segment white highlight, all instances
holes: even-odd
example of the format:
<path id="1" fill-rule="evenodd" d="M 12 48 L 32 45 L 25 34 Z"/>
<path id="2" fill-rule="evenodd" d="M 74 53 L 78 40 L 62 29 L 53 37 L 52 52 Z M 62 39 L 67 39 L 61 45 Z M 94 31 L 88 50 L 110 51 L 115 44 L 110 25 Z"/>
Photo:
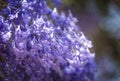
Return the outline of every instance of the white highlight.
<path id="1" fill-rule="evenodd" d="M 11 32 L 8 32 L 4 34 L 3 37 L 5 40 L 9 40 L 11 36 Z"/>

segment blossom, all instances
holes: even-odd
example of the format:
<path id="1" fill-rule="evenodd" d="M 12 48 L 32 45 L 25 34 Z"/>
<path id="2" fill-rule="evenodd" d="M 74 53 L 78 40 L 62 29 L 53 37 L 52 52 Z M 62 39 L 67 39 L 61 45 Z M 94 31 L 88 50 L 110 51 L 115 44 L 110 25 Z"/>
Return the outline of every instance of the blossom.
<path id="1" fill-rule="evenodd" d="M 58 81 L 94 81 L 94 71 L 95 67 L 94 62 L 94 56 L 96 56 L 89 51 L 90 50 L 88 49 L 92 47 L 92 42 L 87 39 L 86 38 L 83 33 L 76 24 L 78 20 L 74 17 L 73 17 L 71 12 L 67 15 L 63 12 L 59 12 L 58 13 L 57 8 L 51 9 L 47 4 L 45 0 L 24 0 L 20 2 L 21 6 L 22 7 L 20 7 L 12 13 L 8 14 L 8 18 L 6 20 L 3 15 L 2 17 L 1 15 L 0 22 L 0 28 L 1 30 L 0 34 L 1 38 L 0 47 L 1 51 L 0 56 L 4 58 L 6 62 L 2 62 L 0 66 L 3 72 L 4 78 L 2 78 L 6 81 Z"/>

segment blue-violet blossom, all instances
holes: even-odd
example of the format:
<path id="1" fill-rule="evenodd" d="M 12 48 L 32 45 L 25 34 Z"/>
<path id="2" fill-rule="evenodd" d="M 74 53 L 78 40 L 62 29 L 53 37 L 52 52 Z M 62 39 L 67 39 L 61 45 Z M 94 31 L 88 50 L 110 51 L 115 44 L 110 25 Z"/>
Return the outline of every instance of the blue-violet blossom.
<path id="1" fill-rule="evenodd" d="M 7 81 L 94 81 L 94 69 L 95 71 L 94 56 L 96 56 L 89 51 L 90 50 L 88 49 L 92 47 L 91 41 L 88 40 L 80 30 L 78 26 L 76 25 L 77 21 L 78 20 L 74 17 L 73 17 L 71 12 L 67 15 L 63 12 L 59 12 L 58 13 L 57 8 L 51 9 L 47 4 L 45 0 L 15 0 L 17 1 L 7 0 L 12 2 L 8 4 L 10 4 L 7 8 L 9 12 L 8 14 L 7 12 L 7 19 L 6 17 L 5 19 L 3 15 L 0 16 L 0 80 Z M 14 10 L 12 10 L 17 4 L 15 3 L 19 3 L 21 6 Z M 59 1 L 61 0 L 56 0 Z"/>

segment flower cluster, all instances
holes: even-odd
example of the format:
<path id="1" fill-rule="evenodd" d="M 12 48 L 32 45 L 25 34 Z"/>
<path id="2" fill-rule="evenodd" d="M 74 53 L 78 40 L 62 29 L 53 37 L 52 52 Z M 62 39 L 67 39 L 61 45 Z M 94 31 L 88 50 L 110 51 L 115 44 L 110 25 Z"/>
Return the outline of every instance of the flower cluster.
<path id="1" fill-rule="evenodd" d="M 12 13 L 7 14 L 8 17 L 6 19 L 1 14 L 0 19 L 0 74 L 2 77 L 1 81 L 2 80 L 7 81 L 94 81 L 94 71 L 95 67 L 94 62 L 94 54 L 92 54 L 89 50 L 92 46 L 91 41 L 87 40 L 84 35 L 76 24 L 77 20 L 76 18 L 72 16 L 71 11 L 67 16 L 64 12 L 58 13 L 57 8 L 51 9 L 51 8 L 47 6 L 47 4 L 45 0 L 24 0 L 20 1 L 16 0 L 21 6 L 15 10 L 14 9 Z M 8 4 L 8 8 L 10 12 L 13 9 L 11 9 Z M 13 2 L 12 5 L 14 5 L 15 6 Z"/>

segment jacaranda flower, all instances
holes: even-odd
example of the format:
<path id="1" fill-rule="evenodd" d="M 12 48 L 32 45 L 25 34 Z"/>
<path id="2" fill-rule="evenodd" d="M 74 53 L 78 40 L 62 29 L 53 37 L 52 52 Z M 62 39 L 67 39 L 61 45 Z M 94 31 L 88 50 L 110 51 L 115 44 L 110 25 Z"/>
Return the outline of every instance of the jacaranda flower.
<path id="1" fill-rule="evenodd" d="M 95 69 L 94 58 L 95 55 L 90 52 L 89 50 L 92 46 L 91 41 L 90 41 L 85 37 L 83 33 L 76 24 L 78 20 L 74 17 L 73 17 L 71 12 L 67 15 L 63 12 L 59 12 L 58 13 L 57 8 L 51 9 L 47 4 L 45 0 L 24 0 L 20 1 L 16 0 L 17 1 L 7 0 L 13 2 L 8 2 L 14 6 L 18 3 L 22 6 L 18 8 L 11 13 L 12 7 L 12 6 L 8 5 L 8 10 L 9 8 L 10 13 L 7 13 L 7 18 L 4 18 L 4 12 L 0 17 L 0 81 L 94 81 L 94 73 Z"/>

